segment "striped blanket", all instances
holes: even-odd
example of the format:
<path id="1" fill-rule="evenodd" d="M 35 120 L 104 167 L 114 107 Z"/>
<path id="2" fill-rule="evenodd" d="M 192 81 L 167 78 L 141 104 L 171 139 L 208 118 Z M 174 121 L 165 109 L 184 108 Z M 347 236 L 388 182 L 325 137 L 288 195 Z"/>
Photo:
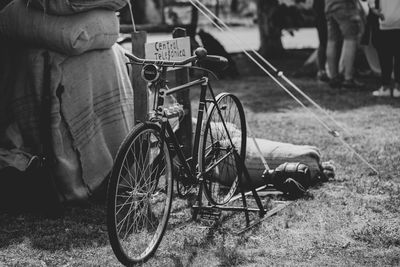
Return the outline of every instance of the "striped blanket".
<path id="1" fill-rule="evenodd" d="M 105 178 L 111 169 L 114 157 L 120 144 L 134 124 L 133 111 L 133 92 L 125 64 L 126 60 L 121 47 L 115 44 L 111 49 L 91 51 L 75 57 L 66 57 L 60 54 L 39 49 L 9 49 L 13 51 L 1 51 L 9 54 L 0 68 L 5 71 L 0 72 L 0 148 L 0 161 L 6 162 L 7 157 L 12 158 L 12 150 L 18 149 L 31 154 L 40 154 L 43 150 L 43 137 L 40 132 L 42 97 L 45 80 L 45 72 L 44 53 L 48 53 L 50 62 L 51 141 L 52 153 L 54 157 L 54 168 L 56 184 L 61 198 L 67 201 L 86 200 Z"/>

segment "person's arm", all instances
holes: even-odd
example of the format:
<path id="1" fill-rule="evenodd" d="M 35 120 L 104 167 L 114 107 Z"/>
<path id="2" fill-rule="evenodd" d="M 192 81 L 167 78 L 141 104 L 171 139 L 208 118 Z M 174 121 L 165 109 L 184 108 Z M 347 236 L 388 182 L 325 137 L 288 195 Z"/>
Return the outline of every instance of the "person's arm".
<path id="1" fill-rule="evenodd" d="M 381 10 L 376 3 L 378 1 L 374 0 L 367 0 L 368 4 L 369 7 L 371 12 L 378 16 L 381 20 L 384 20 L 385 18 L 382 12 L 381 11 Z"/>

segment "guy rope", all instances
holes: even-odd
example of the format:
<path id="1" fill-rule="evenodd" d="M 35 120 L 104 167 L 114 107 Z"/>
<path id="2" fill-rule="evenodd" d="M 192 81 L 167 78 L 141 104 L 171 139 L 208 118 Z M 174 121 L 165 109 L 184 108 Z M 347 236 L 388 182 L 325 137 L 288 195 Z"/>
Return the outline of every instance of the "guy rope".
<path id="1" fill-rule="evenodd" d="M 266 74 L 299 104 L 307 111 L 327 130 L 329 134 L 336 138 L 365 164 L 376 174 L 379 174 L 376 168 L 371 164 L 347 142 L 343 138 L 338 131 L 332 128 L 317 115 L 314 111 L 309 108 L 297 97 L 283 84 L 277 79 L 280 78 L 312 104 L 315 108 L 321 112 L 338 128 L 347 134 L 350 132 L 343 127 L 331 115 L 284 75 L 284 73 L 276 68 L 268 61 L 256 51 L 252 48 L 251 50 L 256 56 L 260 60 L 272 70 L 269 71 L 259 62 L 245 49 L 246 43 L 241 39 L 237 35 L 227 24 L 215 15 L 214 13 L 198 0 L 189 0 L 193 6 L 199 10 L 214 26 L 222 32 L 228 31 L 232 34 L 228 36 L 233 43 L 242 50 L 245 55 L 252 61 Z M 264 165 L 266 165 L 265 159 L 263 158 Z M 256 143 L 254 139 L 252 140 Z"/>

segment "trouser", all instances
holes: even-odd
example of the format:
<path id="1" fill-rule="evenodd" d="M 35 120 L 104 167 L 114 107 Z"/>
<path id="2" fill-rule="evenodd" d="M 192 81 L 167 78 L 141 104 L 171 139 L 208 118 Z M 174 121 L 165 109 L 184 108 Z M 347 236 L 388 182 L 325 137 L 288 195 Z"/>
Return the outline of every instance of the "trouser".
<path id="1" fill-rule="evenodd" d="M 342 8 L 325 14 L 326 15 L 328 30 L 327 59 L 331 78 L 333 79 L 337 78 L 339 70 L 339 61 L 343 62 L 344 76 L 345 80 L 352 80 L 354 75 L 354 67 L 355 55 L 357 48 L 357 43 L 362 31 L 362 22 L 359 10 L 356 8 L 352 8 Z M 339 42 L 343 39 L 341 54 L 340 57 L 338 52 L 339 46 Z"/>
<path id="2" fill-rule="evenodd" d="M 396 83 L 400 83 L 400 29 L 396 29 L 394 30 L 379 30 L 377 33 L 377 43 L 376 47 L 378 54 L 381 67 L 381 81 L 382 85 L 390 85 L 391 81 L 392 74 L 394 71 L 394 78 Z"/>
<path id="3" fill-rule="evenodd" d="M 327 30 L 327 22 L 325 16 L 325 12 L 324 1 L 317 1 L 319 0 L 315 1 L 313 6 L 315 15 L 315 21 L 319 39 L 319 45 L 317 54 L 318 62 L 318 69 L 321 70 L 325 70 L 326 56 L 326 51 L 328 35 Z"/>
<path id="4" fill-rule="evenodd" d="M 322 19 L 317 20 L 317 28 L 319 40 L 319 45 L 317 54 L 318 56 L 318 66 L 319 70 L 324 70 L 325 68 L 326 58 L 327 38 L 327 25 L 326 20 L 321 18 Z"/>

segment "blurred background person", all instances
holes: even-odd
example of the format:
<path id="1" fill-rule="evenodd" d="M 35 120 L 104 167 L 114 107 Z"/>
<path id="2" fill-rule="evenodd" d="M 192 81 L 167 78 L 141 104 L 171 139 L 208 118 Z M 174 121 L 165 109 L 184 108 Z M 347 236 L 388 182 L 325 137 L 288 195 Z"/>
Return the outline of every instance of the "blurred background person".
<path id="1" fill-rule="evenodd" d="M 378 54 L 381 68 L 381 87 L 372 93 L 375 96 L 381 97 L 385 96 L 400 97 L 400 0 L 368 0 L 368 4 L 372 13 L 379 19 L 379 26 L 375 32 L 376 38 L 373 36 Z M 392 74 L 394 74 L 394 86 L 392 86 Z"/>
<path id="2" fill-rule="evenodd" d="M 316 27 L 318 34 L 319 41 L 319 45 L 317 53 L 317 65 L 318 69 L 317 76 L 318 80 L 328 82 L 329 78 L 326 72 L 326 52 L 328 35 L 327 32 L 327 24 L 325 14 L 325 0 L 313 0 L 313 7 L 315 15 L 315 19 Z"/>
<path id="3" fill-rule="evenodd" d="M 328 67 L 330 75 L 330 79 L 329 83 L 332 88 L 337 88 L 341 87 L 348 88 L 362 88 L 364 85 L 354 79 L 354 65 L 359 39 L 362 33 L 362 22 L 358 0 L 325 0 L 325 12 L 327 23 L 328 32 L 327 53 L 327 57 Z M 339 62 L 342 62 L 343 66 L 343 79 L 339 73 Z M 341 54 L 339 48 L 342 38 L 343 40 L 341 50 Z"/>

